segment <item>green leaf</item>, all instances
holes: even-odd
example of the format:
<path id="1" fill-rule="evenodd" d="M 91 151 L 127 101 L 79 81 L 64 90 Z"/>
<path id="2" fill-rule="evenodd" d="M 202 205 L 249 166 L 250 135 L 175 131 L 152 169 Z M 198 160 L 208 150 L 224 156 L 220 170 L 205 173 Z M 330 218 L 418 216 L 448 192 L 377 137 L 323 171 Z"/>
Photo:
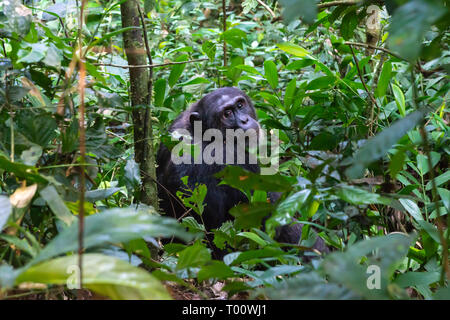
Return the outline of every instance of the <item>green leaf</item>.
<path id="1" fill-rule="evenodd" d="M 396 103 L 398 109 L 401 116 L 405 118 L 406 112 L 405 98 L 402 91 L 397 85 L 393 84 L 392 83 L 392 87 Z"/>
<path id="2" fill-rule="evenodd" d="M 438 187 L 450 181 L 450 170 L 447 170 L 446 172 L 440 175 L 434 179 L 437 187 Z M 428 191 L 432 189 L 432 181 L 429 181 L 426 186 L 426 190 Z"/>
<path id="3" fill-rule="evenodd" d="M 26 63 L 30 64 L 32 63 L 36 63 L 42 60 L 46 55 L 48 49 L 47 45 L 46 45 L 42 43 L 34 43 L 30 45 L 32 50 L 17 60 L 17 63 Z"/>
<path id="4" fill-rule="evenodd" d="M 314 61 L 316 60 L 304 58 L 306 59 L 298 60 L 294 61 L 288 64 L 286 67 L 287 70 L 296 70 L 301 69 L 308 66 L 312 65 L 316 62 Z"/>
<path id="5" fill-rule="evenodd" d="M 403 260 L 408 252 L 409 247 L 413 240 L 410 236 L 399 233 L 393 233 L 386 236 L 373 238 L 361 241 L 353 245 L 345 252 L 336 252 L 331 254 L 326 257 L 322 264 L 323 269 L 329 276 L 329 282 L 340 284 L 347 288 L 351 289 L 354 294 L 370 299 L 386 299 L 390 297 L 390 290 L 393 289 L 390 280 L 396 268 L 397 263 Z M 380 279 L 380 287 L 375 290 L 371 290 L 368 285 L 370 275 L 374 274 L 377 270 L 380 272 L 376 276 Z M 366 257 L 365 262 L 361 263 L 361 257 Z"/>
<path id="6" fill-rule="evenodd" d="M 416 160 L 417 158 L 417 167 L 419 171 L 419 173 L 423 176 L 429 172 L 430 170 L 428 163 L 428 157 L 422 154 L 418 154 Z M 439 153 L 432 151 L 431 153 L 430 151 L 432 166 L 433 169 L 439 161 L 441 156 Z"/>
<path id="7" fill-rule="evenodd" d="M 305 49 L 297 45 L 288 42 L 284 42 L 286 43 L 281 43 L 276 45 L 282 50 L 297 57 L 309 57 L 310 53 Z"/>
<path id="8" fill-rule="evenodd" d="M 335 84 L 336 77 L 332 76 L 325 76 L 317 78 L 309 82 L 305 89 L 308 90 L 314 90 L 327 88 Z"/>
<path id="9" fill-rule="evenodd" d="M 155 106 L 159 107 L 163 106 L 166 94 L 167 82 L 165 78 L 161 78 L 157 80 L 154 85 L 154 91 L 155 93 L 154 98 L 154 102 Z"/>
<path id="10" fill-rule="evenodd" d="M 18 119 L 17 126 L 21 134 L 22 134 L 30 141 L 44 148 L 47 146 L 56 135 L 57 124 L 54 118 L 48 114 L 35 115 L 29 112 L 27 113 L 21 113 Z"/>
<path id="11" fill-rule="evenodd" d="M 210 60 L 210 61 L 214 61 L 216 53 L 216 46 L 213 42 L 209 41 L 207 41 L 203 43 L 202 47 L 202 51 L 207 55 Z"/>
<path id="12" fill-rule="evenodd" d="M 281 256 L 285 254 L 285 252 L 279 248 L 269 247 L 271 246 L 267 246 L 263 248 L 256 250 L 250 250 L 243 252 L 237 251 L 226 255 L 223 260 L 225 264 L 230 265 L 237 265 L 244 262 L 251 264 L 254 264 L 262 261 L 261 259 L 269 257 L 273 258 Z"/>
<path id="13" fill-rule="evenodd" d="M 173 87 L 176 83 L 180 77 L 184 70 L 186 66 L 186 64 L 177 64 L 172 66 L 168 81 L 170 87 Z M 188 59 L 188 54 L 183 54 L 176 59 L 175 62 L 180 62 L 189 60 Z"/>
<path id="14" fill-rule="evenodd" d="M 21 154 L 21 159 L 24 164 L 34 166 L 40 158 L 42 156 L 43 150 L 41 146 L 36 145 L 32 145 L 29 150 L 24 150 Z"/>
<path id="15" fill-rule="evenodd" d="M 122 299 L 138 300 L 170 299 L 170 296 L 163 285 L 149 273 L 141 268 L 135 267 L 128 263 L 120 259 L 100 254 L 83 254 L 83 268 L 82 279 L 83 287 L 94 291 L 104 296 L 117 300 Z M 27 282 L 33 282 L 49 284 L 76 285 L 79 277 L 78 268 L 78 255 L 73 255 L 55 259 L 41 263 L 30 268 L 18 276 L 16 280 L 16 284 Z"/>
<path id="16" fill-rule="evenodd" d="M 248 229 L 253 227 L 257 227 L 261 226 L 261 222 L 263 218 L 269 215 L 273 210 L 273 205 L 269 203 L 265 202 L 254 202 L 252 203 L 246 203 L 240 204 L 230 209 L 229 213 L 236 218 L 234 223 L 237 229 Z"/>
<path id="17" fill-rule="evenodd" d="M 0 195 L 0 233 L 3 228 L 8 220 L 8 219 L 12 212 L 12 206 L 10 202 L 9 197 L 2 195 Z"/>
<path id="18" fill-rule="evenodd" d="M 415 0 L 413 1 L 408 1 L 400 7 L 396 9 L 392 17 L 392 21 L 389 27 L 388 45 L 390 49 L 397 53 L 402 57 L 411 62 L 415 61 L 419 55 L 421 50 L 422 41 L 425 34 L 430 29 L 431 25 L 447 12 L 440 1 Z"/>
<path id="19" fill-rule="evenodd" d="M 263 247 L 267 245 L 268 243 L 256 234 L 252 232 L 241 232 L 236 235 L 239 236 L 240 236 L 251 240 Z"/>
<path id="20" fill-rule="evenodd" d="M 286 109 L 288 108 L 292 105 L 297 88 L 296 87 L 296 80 L 295 78 L 290 80 L 286 88 L 284 98 L 284 104 Z"/>
<path id="21" fill-rule="evenodd" d="M 346 13 L 342 19 L 340 31 L 342 36 L 345 40 L 350 40 L 353 36 L 354 31 L 356 28 L 358 24 L 358 16 L 356 12 L 356 9 L 353 9 Z"/>
<path id="22" fill-rule="evenodd" d="M 199 282 L 201 282 L 208 279 L 225 279 L 230 278 L 234 276 L 234 273 L 232 269 L 221 261 L 212 260 L 207 262 L 206 263 L 200 270 L 197 275 L 197 278 Z"/>
<path id="23" fill-rule="evenodd" d="M 27 95 L 30 90 L 31 89 L 19 86 L 12 86 L 6 88 L 6 96 L 8 101 L 10 102 L 14 102 L 19 101 L 24 97 Z"/>
<path id="24" fill-rule="evenodd" d="M 111 188 L 99 189 L 94 190 L 90 190 L 85 193 L 85 199 L 90 202 L 94 202 L 96 201 L 103 200 L 111 196 L 121 190 L 121 188 L 115 187 Z"/>
<path id="25" fill-rule="evenodd" d="M 282 300 L 286 299 L 299 300 L 338 300 L 357 299 L 361 297 L 347 288 L 334 283 L 330 283 L 321 277 L 316 272 L 312 271 L 310 272 L 302 273 L 296 276 L 274 284 L 274 286 L 261 289 L 261 292 L 271 300 Z"/>
<path id="26" fill-rule="evenodd" d="M 387 205 L 391 203 L 390 199 L 383 197 L 378 194 L 369 192 L 363 189 L 351 186 L 343 186 L 338 188 L 337 189 L 337 196 L 341 199 L 352 204 L 358 205 L 365 204 L 373 204 L 378 203 Z"/>
<path id="27" fill-rule="evenodd" d="M 6 241 L 15 247 L 16 250 L 18 250 L 22 251 L 26 253 L 32 257 L 36 256 L 40 248 L 41 247 L 33 247 L 27 240 L 27 239 L 22 238 L 22 239 L 12 235 L 4 234 L 0 234 L 0 239 Z"/>
<path id="28" fill-rule="evenodd" d="M 187 241 L 192 238 L 176 220 L 168 217 L 162 217 L 143 210 L 136 210 L 129 208 L 115 208 L 85 217 L 84 244 L 85 249 L 110 243 L 114 243 L 127 242 L 131 240 L 143 237 L 170 237 L 175 236 Z M 62 231 L 48 244 L 32 262 L 34 264 L 63 253 L 77 250 L 78 246 L 78 223 L 74 223 Z"/>
<path id="29" fill-rule="evenodd" d="M 424 108 L 413 112 L 404 117 L 404 118 L 397 121 L 392 125 L 381 132 L 374 137 L 368 140 L 356 153 L 352 161 L 353 165 L 344 171 L 349 178 L 357 178 L 363 175 L 365 168 L 367 168 L 369 164 L 385 155 L 390 148 L 402 137 L 410 130 L 416 126 L 425 116 L 429 110 Z"/>
<path id="30" fill-rule="evenodd" d="M 422 228 L 422 229 L 426 231 L 436 243 L 440 243 L 440 238 L 439 233 L 436 227 L 432 224 L 424 220 L 419 220 L 421 221 L 417 221 Z"/>
<path id="31" fill-rule="evenodd" d="M 294 214 L 300 210 L 306 202 L 311 193 L 311 189 L 304 189 L 293 194 L 288 197 L 279 204 L 276 211 L 275 215 L 272 216 L 267 223 L 269 226 L 272 221 L 276 221 L 281 224 L 286 224 L 292 221 Z"/>
<path id="32" fill-rule="evenodd" d="M 108 39 L 115 37 L 120 34 L 127 31 L 133 32 L 131 31 L 135 30 L 139 30 L 142 28 L 134 26 L 128 26 L 130 27 L 125 27 L 112 32 L 106 34 L 101 37 L 102 38 L 97 39 L 90 44 L 89 48 L 91 48 L 103 42 Z"/>
<path id="33" fill-rule="evenodd" d="M 211 255 L 209 251 L 205 246 L 198 242 L 193 245 L 188 247 L 179 253 L 179 257 L 176 269 L 180 270 L 181 269 L 192 267 L 200 267 L 211 260 Z"/>
<path id="34" fill-rule="evenodd" d="M 265 76 L 270 85 L 273 89 L 276 89 L 278 85 L 278 72 L 276 66 L 274 62 L 270 60 L 264 62 L 264 68 Z"/>
<path id="35" fill-rule="evenodd" d="M 196 219 L 195 221 L 195 218 L 191 216 L 187 217 L 182 219 L 182 225 L 186 227 L 192 232 L 206 232 L 204 225 L 198 223 Z"/>
<path id="36" fill-rule="evenodd" d="M 282 14 L 285 22 L 287 24 L 291 22 L 296 18 L 301 17 L 304 22 L 308 24 L 312 24 L 317 17 L 317 5 L 315 0 L 279 0 L 283 8 Z"/>
<path id="37" fill-rule="evenodd" d="M 63 54 L 61 50 L 57 48 L 54 44 L 50 44 L 46 53 L 45 57 L 42 62 L 49 66 L 53 67 L 60 68 L 62 59 L 63 59 Z"/>
<path id="38" fill-rule="evenodd" d="M 391 160 L 389 164 L 389 169 L 391 177 L 395 179 L 395 178 L 399 172 L 403 169 L 405 158 L 406 158 L 405 149 L 398 149 L 395 153 Z"/>
<path id="39" fill-rule="evenodd" d="M 50 208 L 57 218 L 64 222 L 68 227 L 77 219 L 72 215 L 70 211 L 66 206 L 60 196 L 52 185 L 48 185 L 48 186 L 40 191 L 41 197 L 46 201 Z"/>
<path id="40" fill-rule="evenodd" d="M 8 172 L 13 173 L 18 177 L 25 179 L 29 181 L 41 183 L 48 183 L 47 179 L 42 176 L 38 174 L 38 169 L 34 167 L 19 163 L 15 162 L 11 162 L 9 159 L 2 155 L 0 155 L 0 168 Z"/>
<path id="41" fill-rule="evenodd" d="M 218 178 L 222 178 L 224 182 L 232 187 L 240 189 L 270 191 L 281 192 L 290 190 L 293 183 L 295 183 L 295 178 L 286 177 L 280 174 L 272 175 L 259 175 L 237 166 L 228 166 L 221 171 L 214 175 Z"/>
<path id="42" fill-rule="evenodd" d="M 437 188 L 438 193 L 443 203 L 445 208 L 447 211 L 447 213 L 450 213 L 450 190 L 442 188 Z"/>
<path id="43" fill-rule="evenodd" d="M 409 199 L 399 199 L 399 201 L 408 213 L 417 221 L 424 220 L 421 212 L 419 208 L 416 203 Z"/>
<path id="44" fill-rule="evenodd" d="M 226 42 L 233 46 L 233 47 L 243 49 L 242 45 L 243 39 L 247 39 L 247 35 L 243 30 L 236 28 L 226 30 L 222 35 L 222 38 L 224 38 Z"/>
<path id="45" fill-rule="evenodd" d="M 433 271 L 435 272 L 408 272 L 400 275 L 395 279 L 394 283 L 403 288 L 416 286 L 421 285 L 429 286 L 429 285 L 439 281 L 440 279 L 440 272 Z"/>
<path id="46" fill-rule="evenodd" d="M 380 75 L 375 93 L 376 93 L 376 97 L 380 98 L 385 96 L 388 85 L 391 79 L 392 70 L 392 66 L 391 61 L 386 61 L 383 65 L 383 67 Z"/>

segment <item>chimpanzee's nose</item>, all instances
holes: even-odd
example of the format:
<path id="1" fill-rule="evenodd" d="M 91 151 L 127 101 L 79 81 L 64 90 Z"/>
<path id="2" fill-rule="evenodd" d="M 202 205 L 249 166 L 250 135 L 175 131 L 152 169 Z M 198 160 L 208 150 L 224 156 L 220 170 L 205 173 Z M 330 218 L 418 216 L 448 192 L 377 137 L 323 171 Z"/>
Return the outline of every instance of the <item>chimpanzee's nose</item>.
<path id="1" fill-rule="evenodd" d="M 243 117 L 240 119 L 243 125 L 244 124 L 245 125 L 246 123 L 247 125 L 248 119 L 249 121 L 248 116 L 244 116 L 246 117 Z"/>

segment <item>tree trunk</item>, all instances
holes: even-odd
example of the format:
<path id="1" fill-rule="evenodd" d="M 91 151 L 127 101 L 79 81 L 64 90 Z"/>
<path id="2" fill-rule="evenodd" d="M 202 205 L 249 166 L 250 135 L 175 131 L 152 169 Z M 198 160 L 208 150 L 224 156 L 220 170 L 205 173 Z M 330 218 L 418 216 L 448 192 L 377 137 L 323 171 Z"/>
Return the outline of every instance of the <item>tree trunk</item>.
<path id="1" fill-rule="evenodd" d="M 151 101 L 151 85 L 149 85 L 152 80 L 149 76 L 149 68 L 130 68 L 130 88 L 131 104 L 133 108 L 132 115 L 134 131 L 134 142 L 135 160 L 140 166 L 141 175 L 143 187 L 141 191 L 141 202 L 152 205 L 156 209 L 158 209 L 158 198 L 156 182 L 155 153 L 154 155 L 152 127 L 150 107 Z M 139 3 L 135 0 L 128 0 L 121 4 L 122 27 L 136 27 L 136 29 L 129 30 L 123 33 L 124 46 L 128 62 L 128 65 L 143 65 L 147 64 L 147 54 L 145 49 L 142 29 L 138 7 Z"/>

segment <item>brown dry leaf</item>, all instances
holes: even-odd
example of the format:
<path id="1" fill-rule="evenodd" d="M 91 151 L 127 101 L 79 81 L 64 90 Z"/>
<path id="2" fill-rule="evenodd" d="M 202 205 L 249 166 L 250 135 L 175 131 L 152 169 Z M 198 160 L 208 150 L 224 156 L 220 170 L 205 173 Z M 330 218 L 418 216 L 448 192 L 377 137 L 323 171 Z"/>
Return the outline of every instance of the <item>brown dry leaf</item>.
<path id="1" fill-rule="evenodd" d="M 18 188 L 10 197 L 10 201 L 13 206 L 17 208 L 25 208 L 30 202 L 35 194 L 37 190 L 37 184 L 33 184 L 33 185 L 27 187 L 25 186 Z"/>
<path id="2" fill-rule="evenodd" d="M 27 78 L 26 77 L 22 77 L 21 79 L 22 85 L 30 90 L 28 93 L 29 94 L 34 97 L 44 106 L 46 105 L 44 100 L 38 88 Z"/>

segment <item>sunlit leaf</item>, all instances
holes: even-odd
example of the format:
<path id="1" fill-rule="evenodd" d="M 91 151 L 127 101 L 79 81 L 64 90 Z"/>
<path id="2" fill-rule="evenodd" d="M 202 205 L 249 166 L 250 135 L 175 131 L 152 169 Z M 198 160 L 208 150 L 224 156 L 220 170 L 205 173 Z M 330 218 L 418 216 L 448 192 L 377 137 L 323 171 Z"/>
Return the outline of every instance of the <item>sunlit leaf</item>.
<path id="1" fill-rule="evenodd" d="M 144 269 L 136 267 L 120 259 L 100 254 L 83 254 L 83 265 L 82 280 L 83 286 L 104 296 L 117 300 L 129 299 L 130 300 L 149 300 L 170 299 L 170 296 L 162 284 Z M 30 268 L 18 276 L 16 280 L 16 284 L 27 282 L 35 282 L 49 284 L 61 284 L 76 287 L 79 275 L 78 264 L 78 255 L 74 255 L 54 259 L 41 263 Z"/>

